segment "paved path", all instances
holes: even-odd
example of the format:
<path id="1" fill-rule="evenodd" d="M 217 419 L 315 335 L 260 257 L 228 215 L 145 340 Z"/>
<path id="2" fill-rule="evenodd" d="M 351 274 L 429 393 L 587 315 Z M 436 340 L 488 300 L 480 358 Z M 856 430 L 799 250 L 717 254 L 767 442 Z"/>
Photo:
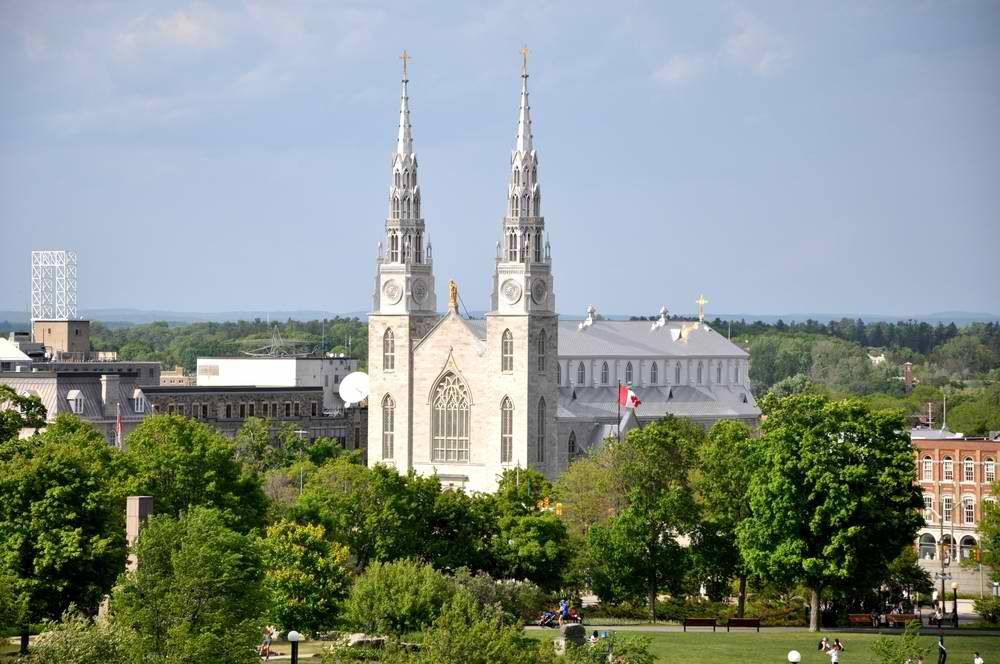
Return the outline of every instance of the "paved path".
<path id="1" fill-rule="evenodd" d="M 606 625 L 586 623 L 584 626 L 588 632 L 593 630 L 653 632 L 684 632 L 681 624 L 670 624 Z M 839 627 L 837 628 L 826 628 L 826 632 L 881 634 L 901 634 L 901 629 L 884 629 Z M 963 629 L 956 632 L 954 629 L 945 628 L 944 632 L 946 636 L 951 635 L 1000 636 L 1000 629 L 992 630 L 979 630 Z M 809 632 L 806 627 L 765 627 L 761 631 L 774 632 Z M 548 628 L 531 625 L 525 628 L 530 631 L 547 631 L 558 635 L 558 628 Z M 925 625 L 924 634 L 937 634 L 937 629 Z M 696 628 L 689 628 L 689 632 L 706 632 L 708 628 Z M 734 633 L 752 632 L 754 630 L 739 628 Z M 725 631 L 725 624 L 718 626 L 719 631 Z"/>

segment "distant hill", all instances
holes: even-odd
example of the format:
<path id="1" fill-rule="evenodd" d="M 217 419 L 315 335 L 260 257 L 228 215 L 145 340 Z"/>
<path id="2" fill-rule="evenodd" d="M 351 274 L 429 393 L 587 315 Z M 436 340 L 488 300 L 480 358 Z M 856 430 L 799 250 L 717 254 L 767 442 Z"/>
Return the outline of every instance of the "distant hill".
<path id="1" fill-rule="evenodd" d="M 86 309 L 80 311 L 82 317 L 116 326 L 126 324 L 144 324 L 161 321 L 179 324 L 197 322 L 223 322 L 243 320 L 300 321 L 331 319 L 336 317 L 366 319 L 368 312 L 337 312 L 313 310 L 271 311 L 186 312 L 159 310 L 121 309 Z M 954 323 L 960 326 L 975 322 L 1000 322 L 1000 315 L 982 312 L 951 311 L 905 316 L 878 314 L 840 313 L 794 313 L 782 314 L 718 313 L 711 311 L 706 313 L 709 319 L 759 321 L 772 324 L 780 319 L 785 322 L 813 320 L 823 322 L 845 318 L 852 319 L 862 318 L 866 323 L 879 322 L 897 322 L 911 320 L 921 321 L 936 325 Z M 27 327 L 29 319 L 28 312 L 6 311 L 0 310 L 0 328 Z M 621 320 L 636 316 L 657 317 L 657 311 L 629 314 L 602 314 L 606 319 Z M 562 313 L 561 318 L 568 320 L 582 320 L 584 315 Z M 677 312 L 683 317 L 695 318 L 695 312 Z M 475 310 L 468 312 L 474 317 L 481 317 L 486 312 Z"/>

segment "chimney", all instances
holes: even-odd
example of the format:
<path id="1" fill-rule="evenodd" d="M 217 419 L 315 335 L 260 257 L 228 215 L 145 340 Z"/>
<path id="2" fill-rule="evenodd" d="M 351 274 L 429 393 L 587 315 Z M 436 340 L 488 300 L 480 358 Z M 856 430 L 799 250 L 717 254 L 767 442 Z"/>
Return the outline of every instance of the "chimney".
<path id="1" fill-rule="evenodd" d="M 116 417 L 120 396 L 120 390 L 119 388 L 120 378 L 118 374 L 103 374 L 100 379 L 101 383 L 101 395 L 103 406 L 104 417 Z"/>
<path id="2" fill-rule="evenodd" d="M 137 567 L 137 558 L 131 550 L 134 546 L 144 523 L 153 512 L 153 496 L 128 496 L 126 512 L 126 536 L 127 544 L 130 550 L 125 568 L 130 572 Z"/>
<path id="3" fill-rule="evenodd" d="M 912 369 L 913 365 L 910 361 L 903 364 L 904 375 L 903 373 L 905 393 L 909 395 L 912 391 L 914 382 Z"/>

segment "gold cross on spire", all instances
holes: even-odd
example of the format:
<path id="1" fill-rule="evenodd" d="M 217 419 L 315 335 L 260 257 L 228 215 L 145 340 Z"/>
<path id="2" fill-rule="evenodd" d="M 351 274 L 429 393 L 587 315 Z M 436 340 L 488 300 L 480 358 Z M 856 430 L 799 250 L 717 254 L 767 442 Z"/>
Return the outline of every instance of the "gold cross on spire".
<path id="1" fill-rule="evenodd" d="M 701 294 L 698 300 L 694 302 L 699 305 L 699 321 L 704 322 L 704 306 L 709 302 L 705 298 L 703 294 Z"/>
<path id="2" fill-rule="evenodd" d="M 407 78 L 407 63 L 411 56 L 409 56 L 405 48 L 400 58 L 403 62 L 403 79 L 406 80 Z"/>
<path id="3" fill-rule="evenodd" d="M 523 75 L 527 75 L 527 67 L 529 50 L 526 45 L 521 49 L 521 53 L 523 57 Z"/>

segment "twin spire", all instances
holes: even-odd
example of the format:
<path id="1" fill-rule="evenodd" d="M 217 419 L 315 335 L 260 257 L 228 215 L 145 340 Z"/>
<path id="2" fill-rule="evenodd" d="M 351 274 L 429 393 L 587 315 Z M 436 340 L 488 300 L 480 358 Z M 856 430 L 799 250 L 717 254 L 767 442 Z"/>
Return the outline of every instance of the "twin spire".
<path id="1" fill-rule="evenodd" d="M 403 62 L 403 69 L 401 85 L 401 92 L 400 113 L 396 153 L 406 155 L 411 154 L 413 151 L 411 128 L 409 114 L 407 85 L 408 81 L 407 63 L 410 57 L 405 49 L 400 57 Z"/>
<path id="2" fill-rule="evenodd" d="M 522 76 L 522 89 L 521 93 L 517 134 L 515 145 L 515 151 L 524 154 L 532 152 L 532 138 L 530 114 L 530 107 L 528 97 L 527 81 L 529 76 L 527 70 L 528 48 L 524 47 L 521 52 L 523 57 Z"/>

